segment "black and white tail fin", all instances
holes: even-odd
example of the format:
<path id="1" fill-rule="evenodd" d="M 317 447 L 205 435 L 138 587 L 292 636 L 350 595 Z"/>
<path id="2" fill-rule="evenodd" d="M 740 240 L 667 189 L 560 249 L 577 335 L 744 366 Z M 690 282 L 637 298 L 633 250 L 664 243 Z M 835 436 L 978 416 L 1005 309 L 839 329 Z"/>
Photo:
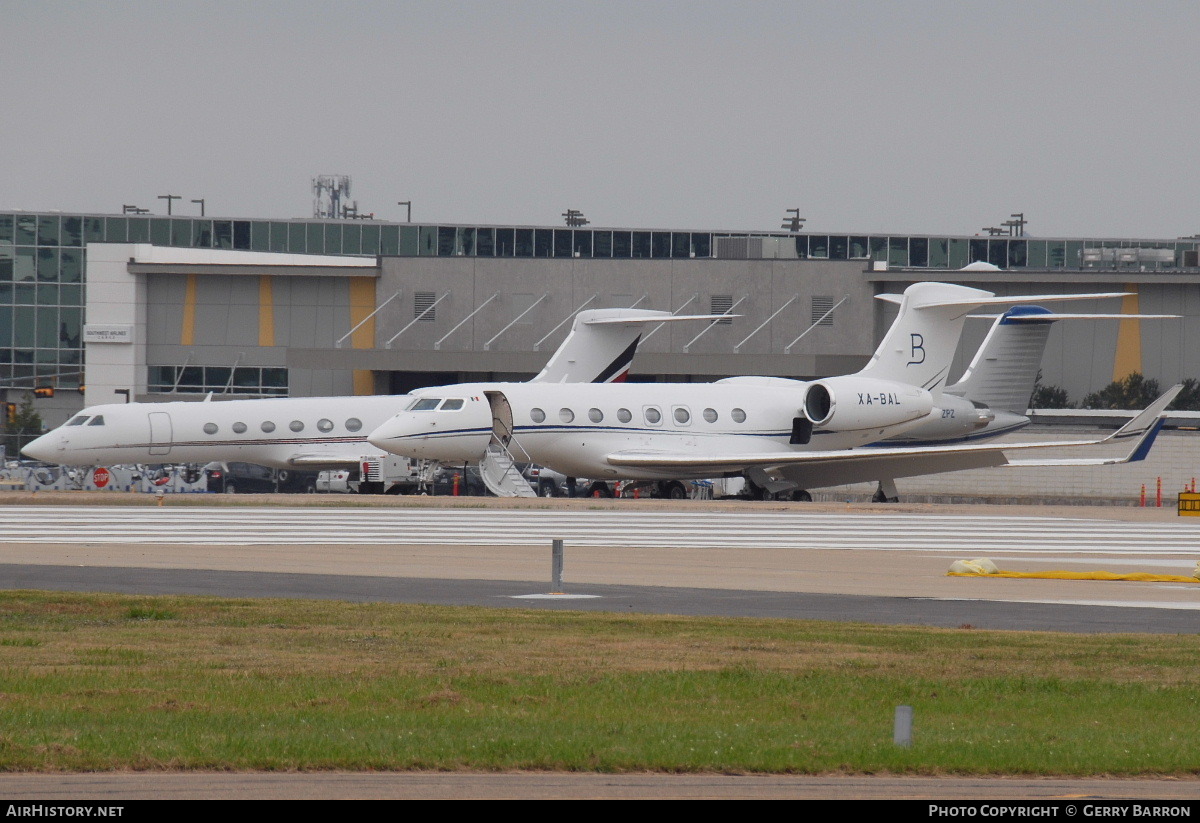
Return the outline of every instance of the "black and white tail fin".
<path id="1" fill-rule="evenodd" d="M 866 367 L 858 375 L 918 386 L 932 393 L 936 401 L 944 390 L 952 360 L 960 339 L 963 324 L 970 311 L 985 305 L 1092 299 L 1124 296 L 1124 293 L 1100 293 L 996 297 L 993 293 L 959 285 L 929 282 L 910 285 L 902 295 L 876 295 L 881 299 L 899 303 L 900 307 L 898 315 Z"/>
<path id="2" fill-rule="evenodd" d="M 644 329 L 646 325 L 682 320 L 719 319 L 728 315 L 673 315 L 669 312 L 643 309 L 616 308 L 581 311 L 574 319 L 570 332 L 543 369 L 531 382 L 576 383 L 598 383 L 625 382 Z"/>
<path id="3" fill-rule="evenodd" d="M 1008 411 L 1024 415 L 1033 392 L 1051 327 L 1055 321 L 1066 319 L 1163 319 L 1179 315 L 1083 314 L 1054 313 L 1040 306 L 1024 305 L 1015 307 L 998 316 L 960 380 L 947 388 L 947 392 L 986 406 L 991 409 Z"/>

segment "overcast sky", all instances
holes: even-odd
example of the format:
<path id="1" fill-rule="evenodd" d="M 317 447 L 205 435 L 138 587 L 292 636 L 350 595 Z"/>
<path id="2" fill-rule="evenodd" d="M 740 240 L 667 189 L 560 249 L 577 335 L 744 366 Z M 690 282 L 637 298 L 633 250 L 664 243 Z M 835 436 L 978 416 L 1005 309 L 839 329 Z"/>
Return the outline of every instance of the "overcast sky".
<path id="1" fill-rule="evenodd" d="M 1200 232 L 1200 2 L 1123 2 L 935 2 L 420 2 L 0 0 L 0 208 L 117 213 L 127 203 L 166 213 L 159 194 L 181 194 L 175 213 L 199 213 L 192 198 L 206 198 L 209 216 L 306 217 L 312 214 L 311 180 L 318 174 L 349 174 L 360 211 L 396 221 L 406 215 L 396 201 L 411 200 L 414 222 L 557 224 L 566 208 L 581 209 L 594 226 L 776 230 L 787 208 L 800 208 L 810 231 L 973 234 L 1023 211 L 1036 235 L 1170 237 Z"/>

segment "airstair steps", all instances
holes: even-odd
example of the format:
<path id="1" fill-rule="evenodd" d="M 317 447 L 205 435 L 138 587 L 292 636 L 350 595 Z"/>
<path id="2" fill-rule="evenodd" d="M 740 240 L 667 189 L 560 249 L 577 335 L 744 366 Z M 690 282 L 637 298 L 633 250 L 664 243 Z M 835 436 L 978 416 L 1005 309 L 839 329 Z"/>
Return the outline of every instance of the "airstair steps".
<path id="1" fill-rule="evenodd" d="M 486 487 L 498 497 L 537 497 L 536 492 L 517 469 L 511 456 L 502 445 L 494 442 L 488 446 L 484 457 L 480 462 L 480 475 Z"/>

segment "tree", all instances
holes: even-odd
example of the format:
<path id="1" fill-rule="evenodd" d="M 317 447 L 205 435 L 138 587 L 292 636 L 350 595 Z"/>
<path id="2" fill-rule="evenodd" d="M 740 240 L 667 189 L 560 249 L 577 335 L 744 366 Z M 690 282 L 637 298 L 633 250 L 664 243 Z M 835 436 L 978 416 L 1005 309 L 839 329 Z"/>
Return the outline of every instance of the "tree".
<path id="1" fill-rule="evenodd" d="M 1074 408 L 1074 404 L 1070 402 L 1067 391 L 1059 386 L 1045 386 L 1040 384 L 1035 386 L 1030 402 L 1030 408 L 1037 409 L 1063 409 Z"/>
<path id="2" fill-rule="evenodd" d="M 1182 381 L 1183 389 L 1169 408 L 1177 410 L 1183 410 L 1196 411 L 1200 410 L 1200 380 L 1193 378 L 1187 378 Z"/>
<path id="3" fill-rule="evenodd" d="M 6 456 L 10 458 L 15 458 L 19 456 L 21 448 L 43 433 L 44 424 L 40 416 L 34 409 L 32 394 L 27 394 L 23 402 L 17 408 L 15 413 L 11 418 L 4 421 L 5 425 L 3 440 Z"/>
<path id="4" fill-rule="evenodd" d="M 1161 394 L 1158 381 L 1144 378 L 1142 374 L 1134 372 L 1119 380 L 1114 381 L 1099 391 L 1086 395 L 1081 402 L 1081 408 L 1124 410 L 1142 409 Z"/>
<path id="5" fill-rule="evenodd" d="M 1070 402 L 1067 391 L 1059 386 L 1048 386 L 1041 384 L 1042 372 L 1039 368 L 1035 381 L 1034 389 L 1029 402 L 1029 408 L 1036 409 L 1051 409 L 1074 408 L 1074 404 Z"/>

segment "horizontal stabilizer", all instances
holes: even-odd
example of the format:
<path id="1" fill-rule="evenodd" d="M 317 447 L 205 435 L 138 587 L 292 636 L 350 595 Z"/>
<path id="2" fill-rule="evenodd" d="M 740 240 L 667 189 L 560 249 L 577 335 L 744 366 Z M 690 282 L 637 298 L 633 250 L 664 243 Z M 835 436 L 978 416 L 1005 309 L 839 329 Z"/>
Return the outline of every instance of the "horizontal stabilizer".
<path id="1" fill-rule="evenodd" d="M 919 305 L 954 306 L 958 305 L 975 307 L 981 305 L 1062 301 L 1112 298 L 1129 296 L 1133 294 L 1129 292 L 1112 292 L 1106 293 L 1057 294 L 1000 296 L 994 296 L 986 298 L 979 297 L 957 300 L 937 300 Z M 884 293 L 874 296 L 880 300 L 899 304 L 904 296 L 888 293 Z"/>
<path id="2" fill-rule="evenodd" d="M 587 325 L 621 325 L 639 323 L 643 324 L 692 320 L 719 320 L 742 316 L 733 314 L 683 315 L 672 315 L 665 312 L 656 316 L 627 317 L 596 319 L 582 321 Z"/>
<path id="3" fill-rule="evenodd" d="M 1048 313 L 1025 315 L 1008 315 L 1007 322 L 1029 323 L 1046 322 L 1068 319 L 1179 319 L 1182 315 L 1170 314 L 1096 314 L 1062 313 L 1046 312 Z M 1006 315 L 992 314 L 970 314 L 967 319 L 986 319 L 993 320 Z"/>

